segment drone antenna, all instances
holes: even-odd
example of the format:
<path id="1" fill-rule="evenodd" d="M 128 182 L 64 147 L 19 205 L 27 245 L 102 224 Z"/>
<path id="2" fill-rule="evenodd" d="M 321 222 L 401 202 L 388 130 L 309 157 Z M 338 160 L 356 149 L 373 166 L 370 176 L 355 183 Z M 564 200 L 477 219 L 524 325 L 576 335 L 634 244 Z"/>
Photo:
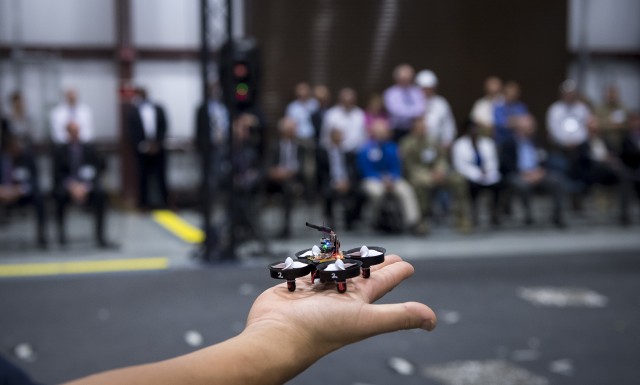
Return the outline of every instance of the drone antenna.
<path id="1" fill-rule="evenodd" d="M 321 226 L 309 223 L 310 222 L 306 222 L 306 226 L 317 230 L 326 233 L 330 233 L 334 231 L 330 228 L 326 226 Z"/>

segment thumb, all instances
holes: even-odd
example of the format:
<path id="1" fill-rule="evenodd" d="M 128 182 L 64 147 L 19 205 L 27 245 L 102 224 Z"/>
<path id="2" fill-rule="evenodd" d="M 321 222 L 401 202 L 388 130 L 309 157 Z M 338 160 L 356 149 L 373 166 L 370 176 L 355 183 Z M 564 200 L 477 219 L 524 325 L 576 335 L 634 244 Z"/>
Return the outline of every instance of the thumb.
<path id="1" fill-rule="evenodd" d="M 406 302 L 408 303 L 390 304 L 384 304 L 368 305 L 364 308 L 361 320 L 364 324 L 362 330 L 371 336 L 401 330 L 420 328 L 430 331 L 434 329 L 438 320 L 432 309 L 422 303 L 414 302 Z"/>

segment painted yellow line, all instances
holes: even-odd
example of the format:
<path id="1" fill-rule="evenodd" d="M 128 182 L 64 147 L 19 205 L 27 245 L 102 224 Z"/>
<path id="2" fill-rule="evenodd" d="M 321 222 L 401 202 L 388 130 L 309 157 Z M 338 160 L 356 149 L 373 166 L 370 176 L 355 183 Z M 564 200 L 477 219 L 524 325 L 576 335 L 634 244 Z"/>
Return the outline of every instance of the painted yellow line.
<path id="1" fill-rule="evenodd" d="M 164 228 L 175 235 L 179 238 L 188 243 L 195 244 L 202 243 L 205 237 L 204 232 L 200 229 L 192 225 L 171 211 L 165 210 L 155 210 L 153 213 L 153 219 Z"/>
<path id="2" fill-rule="evenodd" d="M 62 262 L 44 263 L 16 264 L 0 265 L 0 277 L 21 277 L 36 276 L 59 275 L 82 274 L 133 271 L 158 270 L 168 269 L 169 263 L 168 258 L 139 258 L 137 259 L 122 259 L 87 261 Z"/>

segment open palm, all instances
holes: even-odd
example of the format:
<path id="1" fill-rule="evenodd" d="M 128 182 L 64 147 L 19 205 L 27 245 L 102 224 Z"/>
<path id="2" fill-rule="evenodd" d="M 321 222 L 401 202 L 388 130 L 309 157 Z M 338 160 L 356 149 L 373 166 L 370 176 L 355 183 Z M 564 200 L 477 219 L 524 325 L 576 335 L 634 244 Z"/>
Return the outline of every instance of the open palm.
<path id="1" fill-rule="evenodd" d="M 396 255 L 389 255 L 383 264 L 372 267 L 372 273 L 369 279 L 358 277 L 348 281 L 348 290 L 343 295 L 337 292 L 333 283 L 311 285 L 309 277 L 304 277 L 297 280 L 297 288 L 295 292 L 289 292 L 285 284 L 276 285 L 262 293 L 255 302 L 248 316 L 247 329 L 259 328 L 263 326 L 276 327 L 285 335 L 293 336 L 295 340 L 310 344 L 324 354 L 344 346 L 378 334 L 405 329 L 420 328 L 431 330 L 435 327 L 436 317 L 433 311 L 424 304 L 413 302 L 397 304 L 372 304 L 414 273 L 413 267 Z"/>

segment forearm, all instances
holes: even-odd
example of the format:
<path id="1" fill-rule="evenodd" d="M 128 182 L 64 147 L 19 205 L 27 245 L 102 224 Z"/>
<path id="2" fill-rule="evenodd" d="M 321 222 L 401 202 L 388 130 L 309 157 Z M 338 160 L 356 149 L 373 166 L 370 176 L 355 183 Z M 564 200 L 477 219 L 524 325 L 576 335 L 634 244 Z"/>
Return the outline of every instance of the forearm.
<path id="1" fill-rule="evenodd" d="M 226 341 L 189 354 L 165 361 L 106 372 L 72 382 L 67 385 L 135 384 L 176 385 L 222 384 L 226 385 L 257 384 L 282 384 L 299 374 L 324 355 L 335 349 L 322 347 L 305 340 L 304 336 L 298 333 L 288 333 L 279 328 L 261 325 L 247 329 L 239 335 Z"/>

